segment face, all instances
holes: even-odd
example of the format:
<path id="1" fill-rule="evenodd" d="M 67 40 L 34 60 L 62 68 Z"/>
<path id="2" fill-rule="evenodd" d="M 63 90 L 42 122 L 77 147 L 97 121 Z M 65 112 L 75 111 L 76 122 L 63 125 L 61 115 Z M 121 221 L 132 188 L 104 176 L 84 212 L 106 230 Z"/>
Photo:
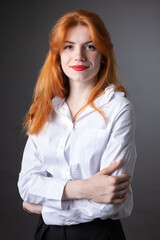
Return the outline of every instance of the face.
<path id="1" fill-rule="evenodd" d="M 91 35 L 89 30 L 87 26 L 77 25 L 77 26 L 70 28 L 67 33 L 66 37 L 64 41 L 63 46 L 60 51 L 60 54 L 61 66 L 64 72 L 67 76 L 68 77 L 70 82 L 82 82 L 95 84 L 97 80 L 97 75 L 99 71 L 101 63 L 101 55 L 96 49 L 92 41 Z"/>

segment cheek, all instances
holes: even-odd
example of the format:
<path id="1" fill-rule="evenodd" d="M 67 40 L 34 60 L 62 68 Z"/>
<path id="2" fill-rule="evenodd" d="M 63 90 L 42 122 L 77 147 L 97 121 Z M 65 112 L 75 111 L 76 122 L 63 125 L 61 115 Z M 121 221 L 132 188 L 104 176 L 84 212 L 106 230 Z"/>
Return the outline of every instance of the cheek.
<path id="1" fill-rule="evenodd" d="M 94 60 L 94 64 L 96 71 L 99 71 L 101 64 L 101 55 L 95 55 L 94 58 L 93 62 Z"/>
<path id="2" fill-rule="evenodd" d="M 64 54 L 61 54 L 60 57 L 60 62 L 62 66 L 64 64 L 66 60 L 65 61 L 66 57 Z"/>
<path id="3" fill-rule="evenodd" d="M 98 65 L 98 67 L 101 63 L 101 54 L 96 52 L 92 52 L 88 55 L 88 59 L 92 60 L 91 61 L 94 65 L 94 66 Z"/>
<path id="4" fill-rule="evenodd" d="M 61 54 L 60 57 L 60 62 L 62 70 L 66 76 L 67 75 L 69 77 L 68 73 L 69 75 L 69 69 L 70 71 L 69 66 L 69 61 L 70 61 L 68 56 L 64 54 Z"/>
<path id="5" fill-rule="evenodd" d="M 68 61 L 69 61 L 68 56 L 64 55 L 63 53 L 61 56 L 60 54 L 60 62 L 63 70 L 63 68 L 66 68 Z"/>
<path id="6" fill-rule="evenodd" d="M 95 58 L 95 61 L 98 66 L 100 66 L 101 62 L 101 55 L 98 54 Z"/>

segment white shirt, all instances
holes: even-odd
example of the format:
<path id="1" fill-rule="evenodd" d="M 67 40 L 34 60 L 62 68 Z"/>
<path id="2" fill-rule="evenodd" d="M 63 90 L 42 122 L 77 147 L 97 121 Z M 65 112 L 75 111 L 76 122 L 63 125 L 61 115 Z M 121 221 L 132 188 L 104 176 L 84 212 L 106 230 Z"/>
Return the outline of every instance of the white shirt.
<path id="1" fill-rule="evenodd" d="M 26 144 L 23 156 L 21 172 L 20 172 L 18 184 L 20 194 L 23 200 L 27 202 L 43 205 L 42 212 L 43 219 L 46 224 L 65 225 L 69 225 L 92 221 L 94 218 L 108 219 L 106 218 L 118 219 L 130 215 L 133 205 L 131 185 L 127 195 L 127 200 L 121 205 L 95 203 L 95 202 L 85 199 L 77 200 L 61 201 L 64 187 L 68 180 L 83 179 L 89 178 L 102 169 L 108 166 L 115 161 L 122 159 L 123 162 L 119 169 L 114 172 L 114 175 L 119 175 L 128 172 L 132 177 L 136 158 L 136 152 L 134 140 L 134 132 L 135 130 L 133 106 L 128 99 L 124 97 L 124 93 L 120 92 L 114 92 L 114 87 L 112 86 L 105 89 L 105 93 L 94 101 L 96 107 L 100 107 L 107 118 L 107 124 L 102 116 L 96 110 L 89 106 L 80 114 L 73 125 L 69 109 L 64 99 L 56 97 L 52 100 L 54 111 L 52 118 L 48 120 L 43 130 L 37 135 L 30 135 Z"/>

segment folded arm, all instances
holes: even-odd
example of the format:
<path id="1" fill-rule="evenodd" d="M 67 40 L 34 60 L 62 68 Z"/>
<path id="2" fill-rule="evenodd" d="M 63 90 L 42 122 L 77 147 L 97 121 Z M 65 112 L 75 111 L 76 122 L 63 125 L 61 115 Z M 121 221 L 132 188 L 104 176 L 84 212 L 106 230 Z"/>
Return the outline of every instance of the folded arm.
<path id="1" fill-rule="evenodd" d="M 100 171 L 92 177 L 88 179 L 84 180 L 78 180 L 68 181 L 65 187 L 63 192 L 62 201 L 71 200 L 86 199 L 99 203 L 118 204 L 122 204 L 125 200 L 128 189 L 130 182 L 130 175 L 128 174 L 123 174 L 119 176 L 111 176 L 111 175 L 114 171 L 118 169 L 122 162 L 123 161 L 119 161 L 112 164 L 108 167 Z M 40 214 L 42 210 L 42 205 L 38 204 L 32 204 L 24 201 L 23 204 L 23 209 L 28 212 L 33 213 Z"/>
<path id="2" fill-rule="evenodd" d="M 128 105 L 120 112 L 115 121 L 111 135 L 105 151 L 102 157 L 101 162 L 101 171 L 95 175 L 88 179 L 82 180 L 68 180 L 64 186 L 62 195 L 61 197 L 62 203 L 69 202 L 72 209 L 72 213 L 79 213 L 79 221 L 86 218 L 88 221 L 98 217 L 104 218 L 116 215 L 119 216 L 121 212 L 124 217 L 130 214 L 132 207 L 132 195 L 130 185 L 130 175 L 132 179 L 136 156 L 136 152 L 134 142 L 134 123 L 132 107 Z M 48 206 L 42 203 L 44 208 L 48 208 Z M 29 212 L 34 212 L 33 206 L 29 205 L 33 210 Z M 67 215 L 67 209 L 62 212 Z M 117 161 L 122 158 L 122 163 Z M 60 209 L 56 209 L 57 212 L 61 211 Z M 90 211 L 87 210 L 89 209 L 85 206 L 89 206 Z"/>

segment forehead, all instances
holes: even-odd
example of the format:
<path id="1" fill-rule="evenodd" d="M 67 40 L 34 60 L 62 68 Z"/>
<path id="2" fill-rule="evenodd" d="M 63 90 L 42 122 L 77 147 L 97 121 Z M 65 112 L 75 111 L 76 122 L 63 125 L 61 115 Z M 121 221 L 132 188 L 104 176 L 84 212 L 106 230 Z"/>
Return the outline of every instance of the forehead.
<path id="1" fill-rule="evenodd" d="M 92 41 L 92 38 L 88 27 L 84 25 L 76 25 L 76 26 L 69 28 L 67 32 L 65 37 L 65 41 L 69 41 L 77 43 L 79 42 L 83 42 Z"/>

